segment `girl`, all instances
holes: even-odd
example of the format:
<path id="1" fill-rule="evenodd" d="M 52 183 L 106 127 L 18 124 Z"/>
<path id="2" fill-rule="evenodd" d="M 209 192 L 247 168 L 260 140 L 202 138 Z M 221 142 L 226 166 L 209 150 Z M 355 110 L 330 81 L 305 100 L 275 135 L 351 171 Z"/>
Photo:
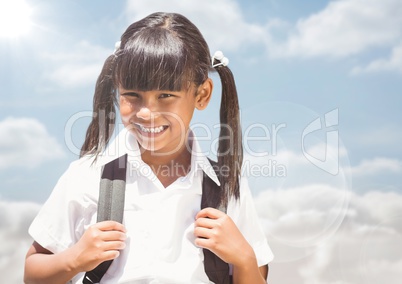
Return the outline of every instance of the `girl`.
<path id="1" fill-rule="evenodd" d="M 241 135 L 237 94 L 233 76 L 227 65 L 228 60 L 218 53 L 212 59 L 207 44 L 197 28 L 187 19 L 180 14 L 156 13 L 130 25 L 122 36 L 114 54 L 108 57 L 96 85 L 94 100 L 94 117 L 89 127 L 79 160 L 72 163 L 60 180 L 28 230 L 35 241 L 27 253 L 24 278 L 26 283 L 82 283 L 85 272 L 93 269 L 105 261 L 114 260 L 99 283 L 212 283 L 205 271 L 203 249 L 208 250 L 230 265 L 233 283 L 265 283 L 268 271 L 268 263 L 273 256 L 258 222 L 251 195 L 246 180 L 240 177 L 242 158 Z M 210 101 L 213 85 L 207 73 L 216 69 L 222 81 L 221 124 L 217 167 L 212 167 L 210 162 L 202 153 L 198 143 L 189 127 L 194 110 L 204 110 Z M 127 154 L 126 186 L 123 224 L 113 221 L 96 222 L 100 178 L 103 165 Z M 220 189 L 216 203 L 223 208 L 227 208 L 227 214 L 215 208 L 200 209 L 203 177 L 209 177 Z M 115 106 L 118 98 L 121 119 L 125 127 L 114 140 L 110 142 L 115 122 Z"/>

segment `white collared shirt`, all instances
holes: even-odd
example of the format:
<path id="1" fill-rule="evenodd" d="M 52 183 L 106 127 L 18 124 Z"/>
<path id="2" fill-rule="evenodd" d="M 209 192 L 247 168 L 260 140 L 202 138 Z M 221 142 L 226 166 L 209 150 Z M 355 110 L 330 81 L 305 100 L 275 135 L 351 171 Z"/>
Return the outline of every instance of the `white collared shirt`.
<path id="1" fill-rule="evenodd" d="M 98 158 L 94 164 L 92 158 L 84 157 L 72 163 L 68 169 L 59 180 L 52 193 L 29 228 L 29 232 L 35 241 L 53 253 L 61 252 L 76 243 L 88 227 L 96 222 L 96 216 L 100 177 L 102 166 L 122 155 L 128 154 L 125 207 L 123 223 L 127 231 L 126 247 L 114 261 L 102 280 L 101 284 L 130 283 L 167 283 L 209 283 L 203 264 L 203 251 L 194 244 L 194 219 L 200 208 L 202 189 L 202 176 L 204 172 L 219 185 L 219 181 L 207 158 L 203 155 L 196 139 L 193 140 L 190 172 L 184 177 L 180 178 L 165 188 L 148 165 L 141 160 L 138 144 L 128 131 L 123 130 Z M 260 226 L 246 179 L 242 178 L 240 188 L 240 201 L 230 200 L 227 212 L 254 250 L 260 267 L 273 260 L 273 255 Z M 72 279 L 71 283 L 82 283 L 83 272 Z M 168 171 L 167 167 L 158 170 Z"/>

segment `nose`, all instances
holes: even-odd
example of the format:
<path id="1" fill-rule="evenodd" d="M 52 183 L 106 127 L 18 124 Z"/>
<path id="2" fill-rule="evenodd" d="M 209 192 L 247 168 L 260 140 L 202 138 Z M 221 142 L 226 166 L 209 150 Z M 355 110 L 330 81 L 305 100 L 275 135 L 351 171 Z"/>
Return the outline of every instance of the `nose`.
<path id="1" fill-rule="evenodd" d="M 151 117 L 151 113 L 152 113 L 150 109 L 146 107 L 142 107 L 137 113 L 137 117 L 145 120 L 149 120 Z"/>
<path id="2" fill-rule="evenodd" d="M 155 114 L 147 107 L 143 107 L 137 112 L 136 116 L 141 119 L 145 120 L 149 120 L 153 117 L 155 117 Z"/>

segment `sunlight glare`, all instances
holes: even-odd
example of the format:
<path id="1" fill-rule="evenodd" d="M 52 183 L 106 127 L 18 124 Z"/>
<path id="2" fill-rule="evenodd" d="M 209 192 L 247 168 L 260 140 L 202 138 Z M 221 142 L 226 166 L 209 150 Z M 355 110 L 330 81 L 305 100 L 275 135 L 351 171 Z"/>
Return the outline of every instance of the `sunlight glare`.
<path id="1" fill-rule="evenodd" d="M 32 13 L 31 7 L 23 0 L 11 0 L 7 1 L 0 1 L 0 38 L 16 38 L 28 33 L 30 31 L 32 23 L 30 18 Z"/>

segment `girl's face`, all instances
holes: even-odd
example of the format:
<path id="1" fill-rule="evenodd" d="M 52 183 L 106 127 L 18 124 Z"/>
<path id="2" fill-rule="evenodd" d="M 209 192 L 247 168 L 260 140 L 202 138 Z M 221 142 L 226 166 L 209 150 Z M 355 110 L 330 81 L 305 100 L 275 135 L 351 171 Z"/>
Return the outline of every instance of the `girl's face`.
<path id="1" fill-rule="evenodd" d="M 182 149 L 186 141 L 190 122 L 192 118 L 195 107 L 200 108 L 200 95 L 196 94 L 198 88 L 192 87 L 187 90 L 173 92 L 173 91 L 156 90 L 148 91 L 129 90 L 119 87 L 120 101 L 120 113 L 125 126 L 136 138 L 140 146 L 143 150 L 165 155 L 171 155 Z"/>

